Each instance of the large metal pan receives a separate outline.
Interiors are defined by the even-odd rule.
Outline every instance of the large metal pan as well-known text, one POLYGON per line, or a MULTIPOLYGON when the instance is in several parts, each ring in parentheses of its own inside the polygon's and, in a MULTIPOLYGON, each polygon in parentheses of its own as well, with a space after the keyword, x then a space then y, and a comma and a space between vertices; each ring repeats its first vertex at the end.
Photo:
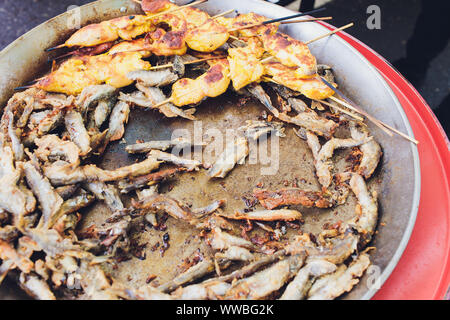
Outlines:
MULTIPOLYGON (((369 123, 371 131, 383 147, 383 163, 370 183, 370 187, 379 191, 380 219, 384 225, 379 227, 373 243, 378 249, 372 254, 373 264, 379 267, 379 286, 386 280, 396 265, 408 241, 413 228, 419 203, 420 181, 419 161, 417 147, 398 136, 390 137, 369 123)), ((188 174, 174 182, 170 194, 197 207, 207 204, 213 199, 226 197, 230 210, 242 207, 241 195, 252 190, 257 183, 262 182, 269 187, 275 188, 283 186, 284 180, 298 179, 301 187, 318 187, 314 174, 310 152, 306 145, 292 134, 292 130, 287 129, 288 136, 280 141, 280 168, 276 176, 259 176, 259 165, 238 166, 229 176, 223 185, 217 182, 210 182, 201 174, 195 177, 188 174)), ((359 105, 378 119, 412 136, 412 131, 402 107, 387 84, 373 66, 348 44, 335 35, 313 43, 310 47, 319 62, 333 66, 340 87, 359 105)), ((67 23, 73 21, 73 12, 68 12, 48 21, 22 36, 0 53, 0 104, 4 105, 13 93, 13 88, 32 80, 48 68, 47 55, 44 49, 63 42, 74 30, 67 23)), ((159 274, 162 282, 175 275, 177 265, 200 245, 192 230, 184 225, 169 219, 168 227, 171 232, 171 246, 162 260, 157 252, 147 251, 147 260, 134 259, 122 263, 114 276, 133 285, 140 285, 150 273, 159 274)), ((237 99, 233 93, 222 97, 208 100, 198 107, 198 118, 203 121, 203 128, 215 127, 224 130, 242 125, 246 119, 258 117, 263 109, 259 103, 251 102, 243 108, 236 108, 237 99)), ((158 139, 169 138, 173 129, 186 127, 193 131, 193 123, 181 120, 169 121, 151 112, 135 111, 131 115, 125 138, 130 144, 137 139, 158 139)), ((258 0, 211 0, 201 7, 214 15, 232 8, 244 13, 251 11, 273 18, 293 14, 290 10, 258 0)), ((135 2, 123 0, 101 0, 84 6, 79 9, 82 25, 123 15, 139 12, 135 2)), ((355 199, 351 197, 346 205, 334 210, 303 210, 305 220, 304 231, 317 231, 326 223, 349 218, 354 214, 355 199)), ((309 40, 328 31, 317 23, 303 23, 283 26, 281 30, 301 40, 309 40)), ((106 168, 116 167, 134 161, 124 151, 124 145, 119 143, 109 147, 100 165, 106 168)), ((370 299, 377 290, 367 273, 358 285, 344 298, 349 299, 370 299)), ((108 213, 100 204, 85 213, 85 225, 94 222, 102 222, 108 213)), ((1 287, 0 297, 20 297, 19 293, 10 287, 1 287)), ((149 247, 161 238, 161 234, 148 232, 143 237, 150 243, 149 247)))

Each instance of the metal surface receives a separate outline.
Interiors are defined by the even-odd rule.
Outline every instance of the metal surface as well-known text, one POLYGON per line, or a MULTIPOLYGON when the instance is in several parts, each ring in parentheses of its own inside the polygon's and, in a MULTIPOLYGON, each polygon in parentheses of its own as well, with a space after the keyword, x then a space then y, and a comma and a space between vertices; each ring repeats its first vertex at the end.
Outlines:
MULTIPOLYGON (((399 259, 408 241, 416 216, 419 199, 420 183, 419 162, 416 147, 398 136, 391 138, 370 124, 370 129, 383 148, 384 153, 382 166, 370 183, 371 188, 379 191, 381 222, 387 224, 379 229, 374 241, 377 251, 372 255, 373 263, 380 268, 382 283, 387 278, 399 259)), ((311 154, 306 145, 292 134, 292 130, 288 129, 286 138, 280 139, 280 170, 275 176, 260 176, 260 166, 247 164, 234 169, 223 184, 207 180, 203 172, 194 175, 185 174, 173 182, 173 188, 169 194, 196 207, 206 205, 214 199, 223 198, 229 200, 224 212, 232 214, 234 210, 245 208, 240 196, 250 192, 259 182, 270 188, 283 187, 286 180, 291 182, 297 178, 300 187, 319 188, 314 174, 311 154)), ((408 121, 398 101, 378 72, 354 49, 337 36, 314 42, 310 47, 320 62, 332 66, 337 76, 337 81, 351 99, 377 118, 402 131, 412 135, 408 121)), ((11 95, 13 88, 34 79, 44 68, 47 55, 43 49, 60 43, 74 30, 67 30, 67 13, 49 21, 23 36, 0 53, 0 70, 3 76, 0 80, 0 103, 4 104, 11 95)), ((162 260, 158 251, 149 250, 162 236, 164 232, 145 232, 142 236, 148 243, 145 261, 134 259, 121 263, 115 272, 117 277, 133 286, 142 284, 151 273, 159 275, 161 283, 174 276, 177 271, 176 267, 198 247, 200 242, 191 229, 182 223, 168 219, 171 246, 162 260)), ((198 107, 198 117, 205 131, 209 128, 218 128, 223 132, 227 129, 235 129, 244 124, 245 120, 259 116, 264 109, 259 103, 251 102, 239 108, 235 105, 239 98, 231 93, 219 98, 208 100, 198 107)), ((183 120, 166 120, 151 112, 134 111, 130 117, 125 139, 129 144, 140 138, 144 140, 168 138, 175 128, 189 128, 192 133, 194 123, 183 120)), ((201 6, 213 15, 233 8, 241 12, 253 11, 273 18, 293 14, 289 10, 260 1, 225 1, 213 0, 201 6)), ((125 14, 119 11, 122 6, 129 8, 127 13, 135 12, 137 8, 132 1, 104 0, 81 7, 82 24, 103 20, 125 14)), ((334 210, 302 210, 305 218, 304 231, 319 231, 323 224, 346 219, 353 215, 355 200, 351 196, 347 204, 334 210)), ((116 143, 109 148, 100 165, 105 168, 114 168, 131 162, 135 160, 124 152, 125 144, 116 143)), ((326 28, 315 23, 304 23, 300 25, 282 26, 284 31, 301 40, 311 39, 326 32, 326 28)), ((369 299, 375 292, 376 288, 368 288, 366 275, 345 299, 369 299)), ((103 222, 108 213, 100 204, 85 215, 84 224, 103 222)), ((346 153, 337 153, 338 160, 344 157, 346 153)))
POLYGON ((407 115, 417 139, 421 142, 418 147, 421 164, 421 199, 416 223, 408 245, 397 266, 382 288, 375 294, 374 299, 395 299, 399 300, 412 299, 422 300, 439 299, 449 299, 448 290, 450 283, 450 143, 444 131, 427 103, 408 81, 389 64, 384 58, 356 39, 346 34, 341 36, 366 57, 381 73, 395 93, 407 115))

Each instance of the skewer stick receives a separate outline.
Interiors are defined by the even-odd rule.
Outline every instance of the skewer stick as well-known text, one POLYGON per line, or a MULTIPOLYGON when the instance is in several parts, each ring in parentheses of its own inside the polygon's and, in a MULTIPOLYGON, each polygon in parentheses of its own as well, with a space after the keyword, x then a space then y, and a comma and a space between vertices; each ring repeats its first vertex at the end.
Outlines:
POLYGON ((311 43, 314 42, 331 35, 336 33, 353 26, 354 24, 353 22, 346 25, 334 30, 327 33, 318 37, 305 42, 306 46, 307 45, 311 43))
MULTIPOLYGON (((321 103, 322 103, 330 107, 332 107, 354 118, 360 121, 361 121, 365 120, 363 118, 348 111, 339 107, 333 105, 325 101, 321 100, 313 100, 321 103)), ((270 77, 263 77, 262 80, 270 82, 280 85, 282 85, 270 77)))
POLYGON ((46 52, 50 52, 58 49, 66 47, 66 44, 65 43, 54 47, 53 47, 45 49, 46 52))
POLYGON ((228 14, 236 11, 235 9, 231 9, 227 11, 226 11, 211 17, 211 19, 216 19, 216 18, 224 16, 228 14))
POLYGON ((304 19, 288 21, 284 21, 280 23, 282 24, 288 24, 297 23, 308 22, 321 21, 330 20, 334 17, 329 16, 327 17, 316 18, 304 19))
POLYGON ((353 111, 363 115, 365 116, 387 134, 392 137, 393 135, 391 131, 390 131, 378 120, 359 108, 356 107, 353 102, 349 99, 338 89, 322 77, 320 77, 320 80, 331 89, 340 95, 345 101, 343 101, 335 97, 330 97, 330 99, 348 108, 353 111))
POLYGON ((161 15, 163 15, 175 12, 183 9, 186 8, 203 3, 209 1, 207 0, 198 0, 186 5, 182 6, 169 10, 165 11, 149 16, 148 15, 148 19, 152 19, 161 15))
POLYGON ((381 123, 382 125, 399 135, 404 138, 417 145, 419 142, 419 141, 411 137, 396 129, 390 126, 389 125, 382 122, 381 123))
POLYGON ((19 91, 24 90, 35 87, 35 84, 32 85, 22 86, 14 88, 14 91, 19 91))
POLYGON ((263 80, 267 82, 271 82, 276 84, 281 85, 280 83, 276 81, 272 78, 264 76, 263 75, 262 80, 263 80))
POLYGON ((313 100, 318 102, 324 104, 335 109, 352 117, 362 122, 365 120, 361 117, 347 110, 334 105, 323 100, 313 100))
POLYGON ((326 8, 324 7, 322 8, 321 8, 302 13, 295 14, 290 16, 283 17, 275 19, 268 20, 261 22, 242 26, 238 27, 228 30, 228 32, 232 32, 241 30, 255 27, 282 21, 307 15, 325 10, 326 8))
POLYGON ((265 63, 275 58, 274 56, 270 56, 266 58, 261 60, 260 62, 264 64, 265 63))
POLYGON ((355 106, 355 104, 349 99, 338 89, 332 84, 322 77, 318 78, 326 85, 335 92, 339 94, 346 102, 340 100, 334 97, 329 98, 332 100, 336 99, 338 100, 334 102, 340 103, 340 104, 345 106, 351 110, 356 112, 365 116, 382 130, 387 134, 392 137, 393 135, 391 131, 390 131, 378 120, 359 108, 355 106))
POLYGON ((393 132, 416 144, 420 143, 415 139, 386 124, 367 113, 363 110, 359 108, 339 90, 322 77, 320 77, 323 83, 340 95, 345 101, 343 101, 335 97, 329 97, 334 101, 346 107, 367 117, 371 121, 388 134, 388 135, 393 136, 392 132, 393 132))
POLYGON ((151 109, 159 108, 160 107, 168 103, 174 102, 172 101, 175 100, 171 97, 172 98, 169 98, 163 101, 152 106, 151 109))
MULTIPOLYGON (((375 124, 380 127, 386 132, 387 129, 391 130, 391 131, 416 144, 420 143, 415 139, 386 124, 379 120, 371 116, 362 110, 359 109, 354 107, 348 103, 339 99, 335 97, 331 97, 329 98, 336 102, 365 116, 375 124)), ((390 136, 392 136, 392 133, 388 131, 390 136)))
MULTIPOLYGON (((228 57, 226 56, 219 56, 215 57, 211 57, 205 58, 189 61, 183 64, 186 65, 193 64, 210 60, 218 59, 222 59, 228 57)), ((166 68, 174 66, 173 65, 173 63, 168 63, 170 64, 161 65, 152 67, 148 70, 154 70, 166 68)))
POLYGON ((393 135, 380 121, 375 118, 374 118, 365 112, 361 110, 354 107, 348 103, 344 101, 333 96, 332 96, 328 99, 330 99, 348 108, 349 109, 354 111, 365 116, 376 125, 386 133, 390 136, 392 137, 393 135))
POLYGON ((229 38, 236 41, 240 42, 244 44, 248 44, 246 42, 242 40, 235 36, 231 35, 229 35, 229 38))

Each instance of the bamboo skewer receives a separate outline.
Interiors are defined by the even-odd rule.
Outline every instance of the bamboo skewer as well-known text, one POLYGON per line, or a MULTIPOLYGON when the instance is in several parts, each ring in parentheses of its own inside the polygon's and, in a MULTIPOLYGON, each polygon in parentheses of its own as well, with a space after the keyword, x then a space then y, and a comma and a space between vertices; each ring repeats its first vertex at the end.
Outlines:
POLYGON ((307 45, 311 43, 314 42, 331 35, 336 33, 353 26, 354 24, 353 22, 346 25, 334 30, 327 33, 318 37, 305 42, 306 46, 307 45))
MULTIPOLYGON (((221 59, 228 57, 226 56, 219 56, 215 57, 211 57, 205 58, 189 61, 183 64, 186 65, 193 64, 202 62, 210 60, 221 59)), ((166 68, 174 66, 173 65, 173 63, 168 63, 170 64, 161 65, 152 67, 148 70, 154 70, 166 68)))
POLYGON ((175 100, 171 97, 172 98, 169 98, 161 102, 156 104, 151 107, 153 109, 158 108, 168 103, 174 102, 172 101, 175 100))
POLYGON ((330 20, 334 17, 329 16, 327 17, 314 18, 306 19, 295 20, 289 21, 284 21, 280 23, 282 24, 288 24, 297 23, 308 22, 321 21, 330 20))
POLYGON ((231 39, 245 43, 246 42, 242 40, 235 36, 231 35, 228 37, 231 38, 231 39))
POLYGON ((227 11, 226 11, 211 17, 211 19, 215 19, 219 17, 221 17, 230 13, 235 12, 237 11, 235 9, 231 9, 227 11))
POLYGON ((415 139, 386 124, 379 120, 371 116, 362 110, 354 107, 348 103, 339 99, 335 97, 330 97, 330 99, 336 102, 365 116, 376 125, 385 131, 389 132, 389 134, 391 137, 393 132, 414 143, 417 144, 420 143, 415 139), (391 133, 389 130, 393 131, 391 133))
POLYGON ((330 99, 345 106, 351 110, 356 112, 365 116, 387 134, 392 137, 393 136, 392 132, 387 129, 383 124, 383 123, 369 114, 359 108, 338 89, 337 88, 322 77, 318 78, 326 85, 335 92, 339 94, 346 102, 340 100, 335 97, 331 97, 330 99))
POLYGON ((383 125, 380 121, 375 118, 374 118, 362 110, 353 106, 346 102, 333 96, 332 95, 329 99, 334 101, 344 106, 353 111, 363 115, 371 121, 386 133, 392 137, 393 135, 387 128, 383 126, 383 125))
POLYGON ((347 111, 347 110, 334 105, 323 100, 313 100, 315 101, 328 106, 334 108, 339 111, 352 117, 357 120, 361 121, 361 122, 365 120, 361 117, 351 112, 347 111))
POLYGON ((335 97, 330 97, 330 99, 348 108, 365 116, 371 121, 375 124, 380 127, 381 126, 384 131, 389 130, 388 133, 391 137, 393 132, 414 143, 418 145, 419 141, 407 135, 400 131, 381 121, 373 117, 364 111, 357 107, 347 98, 338 91, 335 91, 339 93, 345 100, 349 101, 347 102, 339 99, 335 97))
POLYGON ((356 107, 354 103, 349 99, 338 89, 337 88, 322 77, 318 78, 326 85, 335 92, 339 94, 345 101, 343 101, 335 97, 330 97, 330 99, 348 108, 353 111, 358 113, 361 114, 366 117, 376 125, 387 134, 392 137, 393 136, 392 132, 387 129, 383 124, 383 123, 369 114, 357 107, 356 107))
POLYGON ((321 8, 302 13, 299 13, 294 15, 278 18, 252 24, 242 26, 228 30, 228 32, 233 32, 245 29, 247 29, 277 22, 279 22, 290 19, 307 15, 325 10, 326 8, 322 7, 324 8, 321 8))
POLYGON ((266 58, 261 60, 260 62, 264 64, 265 63, 275 58, 274 56, 270 56, 266 58))

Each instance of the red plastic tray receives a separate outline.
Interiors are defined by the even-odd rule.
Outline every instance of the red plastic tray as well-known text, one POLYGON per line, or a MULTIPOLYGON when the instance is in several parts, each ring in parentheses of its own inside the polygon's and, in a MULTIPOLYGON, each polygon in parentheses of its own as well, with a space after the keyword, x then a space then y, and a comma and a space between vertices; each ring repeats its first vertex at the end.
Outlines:
MULTIPOLYGON (((337 34, 350 44, 369 60, 384 77, 398 98, 408 118, 414 132, 415 138, 420 142, 418 146, 421 170, 421 196, 417 220, 409 242, 398 264, 388 279, 373 299, 405 299, 444 299, 450 284, 450 168, 450 143, 439 122, 425 101, 409 82, 382 57, 364 44, 344 32, 337 34)), ((329 24, 321 23, 325 28, 334 29, 329 24)))

